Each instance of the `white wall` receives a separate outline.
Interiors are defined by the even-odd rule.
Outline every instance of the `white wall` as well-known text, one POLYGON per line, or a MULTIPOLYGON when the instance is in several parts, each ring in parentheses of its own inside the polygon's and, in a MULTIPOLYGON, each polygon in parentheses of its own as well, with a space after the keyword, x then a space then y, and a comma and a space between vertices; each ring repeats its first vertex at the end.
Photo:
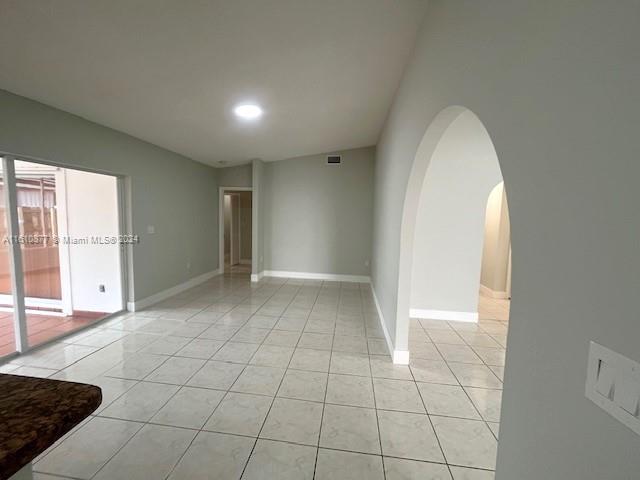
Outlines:
POLYGON ((342 156, 342 165, 326 165, 326 154, 265 163, 264 197, 266 210, 264 219, 265 233, 265 270, 350 275, 369 275, 369 265, 371 250, 371 240, 374 148, 370 147, 339 152, 342 156))
POLYGON ((595 341, 640 362, 638 309, 640 220, 638 80, 640 76, 638 57, 640 2, 627 0, 610 3, 594 0, 551 2, 538 1, 486 2, 454 0, 433 0, 378 145, 376 161, 374 243, 372 277, 390 335, 396 333, 401 235, 401 220, 409 176, 419 145, 432 122, 448 106, 462 105, 475 112, 487 129, 498 153, 509 201, 513 254, 512 298, 496 480, 636 480, 640 468, 640 438, 584 397, 589 341, 595 341))
POLYGON ((481 284, 486 294, 500 298, 507 298, 509 289, 508 282, 508 277, 510 250, 510 229, 507 200, 503 181, 490 192, 486 209, 484 241, 482 259, 481 284))
MULTIPOLYGON (((118 244, 101 245, 91 244, 69 245, 69 258, 71 282, 71 291, 73 311, 114 312, 123 309, 122 298, 120 248, 118 244), (105 293, 98 291, 101 284, 105 286, 105 293)), ((118 236, 119 226, 117 192, 117 181, 115 177, 65 169, 67 223, 68 235, 73 238, 118 236)))
MULTIPOLYGON (((431 159, 424 182, 417 212, 412 269, 411 296, 411 310, 423 310, 422 314, 429 318, 440 318, 436 312, 450 312, 446 315, 460 315, 470 318, 477 315, 486 205, 489 193, 502 178, 496 153, 486 131, 475 115, 467 111, 456 119, 442 137, 431 159)), ((414 316, 421 315, 413 311, 414 316)))

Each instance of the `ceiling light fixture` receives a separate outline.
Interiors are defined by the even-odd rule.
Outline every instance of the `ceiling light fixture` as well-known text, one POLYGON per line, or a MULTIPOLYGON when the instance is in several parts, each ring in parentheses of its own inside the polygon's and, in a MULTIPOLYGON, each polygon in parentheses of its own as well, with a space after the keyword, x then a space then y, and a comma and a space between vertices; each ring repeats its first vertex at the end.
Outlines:
POLYGON ((263 112, 262 108, 258 105, 254 104, 242 104, 235 107, 234 110, 235 115, 242 119, 251 120, 256 119, 262 116, 263 112))

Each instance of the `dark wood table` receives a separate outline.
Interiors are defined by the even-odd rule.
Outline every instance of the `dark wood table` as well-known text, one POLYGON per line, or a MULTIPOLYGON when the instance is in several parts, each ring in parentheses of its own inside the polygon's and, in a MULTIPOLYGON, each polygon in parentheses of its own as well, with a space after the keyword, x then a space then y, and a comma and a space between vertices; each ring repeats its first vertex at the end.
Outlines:
POLYGON ((29 469, 30 462, 92 413, 102 402, 102 393, 100 388, 96 386, 71 382, 4 374, 0 374, 0 480, 8 479, 25 468, 29 469))

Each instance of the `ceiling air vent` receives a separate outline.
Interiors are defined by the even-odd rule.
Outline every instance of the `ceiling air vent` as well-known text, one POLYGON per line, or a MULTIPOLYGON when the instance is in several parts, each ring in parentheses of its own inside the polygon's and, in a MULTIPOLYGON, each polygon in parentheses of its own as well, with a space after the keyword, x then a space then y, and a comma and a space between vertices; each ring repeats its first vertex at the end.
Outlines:
POLYGON ((332 165, 337 165, 341 164, 341 156, 339 155, 328 155, 327 158, 327 164, 332 165))

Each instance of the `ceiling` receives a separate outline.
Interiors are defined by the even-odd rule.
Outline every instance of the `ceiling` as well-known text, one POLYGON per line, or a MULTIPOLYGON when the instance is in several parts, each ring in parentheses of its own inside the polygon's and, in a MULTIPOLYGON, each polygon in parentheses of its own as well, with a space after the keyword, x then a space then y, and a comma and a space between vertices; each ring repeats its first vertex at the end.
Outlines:
POLYGON ((0 88, 44 103, 129 134, 204 163, 215 165, 240 163, 257 157, 267 161, 376 144, 427 5, 424 0, 0 0, 0 88), (266 112, 259 122, 241 122, 233 116, 232 109, 239 102, 258 102, 266 112))

